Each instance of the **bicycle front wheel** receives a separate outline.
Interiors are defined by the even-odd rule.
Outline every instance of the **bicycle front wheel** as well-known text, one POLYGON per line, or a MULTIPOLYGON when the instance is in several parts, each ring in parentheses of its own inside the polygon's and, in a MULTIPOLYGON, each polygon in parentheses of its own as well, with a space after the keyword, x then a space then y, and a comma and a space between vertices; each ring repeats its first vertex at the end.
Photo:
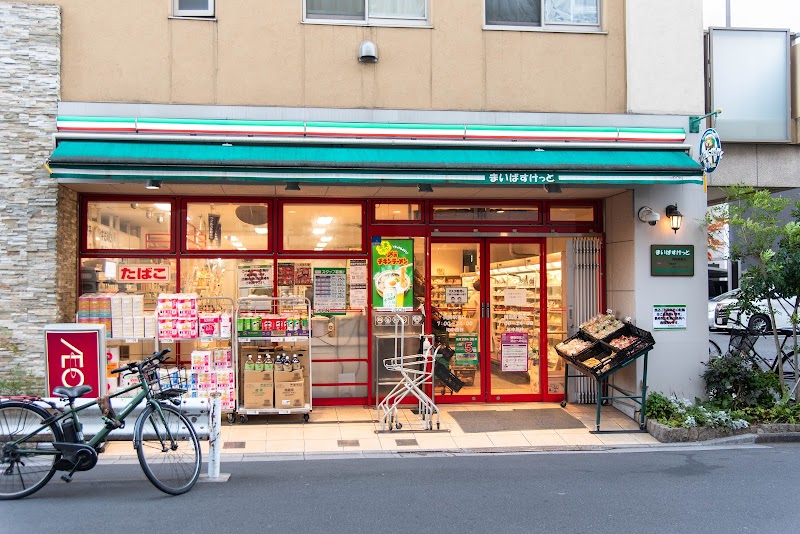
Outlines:
POLYGON ((60 428, 54 423, 47 425, 40 431, 23 440, 27 436, 43 426, 49 415, 45 410, 25 402, 10 401, 0 404, 0 500, 16 499, 30 495, 42 488, 52 477, 55 472, 55 463, 60 459, 60 455, 52 442, 62 441, 60 428))
POLYGON ((149 480, 160 490, 168 494, 177 495, 187 492, 193 487, 199 477, 201 462, 201 453, 196 433, 190 421, 174 407, 169 405, 160 405, 160 412, 151 405, 146 408, 137 420, 134 439, 139 461, 143 471, 149 480))

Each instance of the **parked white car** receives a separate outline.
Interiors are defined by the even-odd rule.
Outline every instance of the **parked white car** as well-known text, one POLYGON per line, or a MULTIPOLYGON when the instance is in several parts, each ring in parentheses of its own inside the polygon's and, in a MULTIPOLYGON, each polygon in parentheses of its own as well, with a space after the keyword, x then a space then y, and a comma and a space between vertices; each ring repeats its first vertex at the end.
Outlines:
MULTIPOLYGON (((759 310, 755 313, 748 313, 737 310, 738 290, 734 290, 708 300, 709 328, 716 329, 728 329, 737 325, 728 319, 731 317, 746 325, 750 328, 762 332, 772 332, 773 326, 769 313, 766 300, 759 301, 756 305, 759 310)), ((775 312, 775 320, 777 329, 791 329, 790 313, 795 302, 791 299, 781 299, 780 302, 774 300, 773 305, 775 312)))

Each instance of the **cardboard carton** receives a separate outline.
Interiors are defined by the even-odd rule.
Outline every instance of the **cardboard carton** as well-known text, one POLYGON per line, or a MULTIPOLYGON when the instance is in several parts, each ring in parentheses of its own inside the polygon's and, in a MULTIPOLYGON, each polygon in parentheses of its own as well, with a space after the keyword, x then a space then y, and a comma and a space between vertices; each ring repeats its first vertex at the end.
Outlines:
POLYGON ((273 399, 273 384, 269 382, 257 382, 253 383, 244 383, 244 397, 243 402, 244 408, 256 409, 273 408, 274 404, 273 399))
POLYGON ((253 383, 262 383, 267 382, 271 383, 274 382, 273 370, 264 371, 244 370, 244 384, 253 383))
POLYGON ((298 408, 302 408, 305 404, 304 381, 300 381, 275 383, 275 408, 279 409, 298 408))
POLYGON ((302 369, 294 371, 274 371, 274 382, 293 382, 302 381, 304 378, 304 374, 302 369))

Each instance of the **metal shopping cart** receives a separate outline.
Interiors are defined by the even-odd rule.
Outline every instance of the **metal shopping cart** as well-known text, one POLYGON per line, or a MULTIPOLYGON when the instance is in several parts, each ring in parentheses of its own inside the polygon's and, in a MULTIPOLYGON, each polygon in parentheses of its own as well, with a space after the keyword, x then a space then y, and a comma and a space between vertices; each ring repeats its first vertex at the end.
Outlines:
POLYGON ((435 360, 437 356, 438 347, 434 348, 432 335, 423 335, 423 349, 421 354, 409 355, 397 355, 382 360, 386 370, 400 372, 401 379, 379 404, 381 419, 382 430, 402 429, 402 425, 398 416, 398 407, 409 394, 418 399, 418 414, 424 430, 432 430, 435 416, 436 429, 440 428, 439 410, 432 398, 425 393, 424 387, 432 387, 435 360))

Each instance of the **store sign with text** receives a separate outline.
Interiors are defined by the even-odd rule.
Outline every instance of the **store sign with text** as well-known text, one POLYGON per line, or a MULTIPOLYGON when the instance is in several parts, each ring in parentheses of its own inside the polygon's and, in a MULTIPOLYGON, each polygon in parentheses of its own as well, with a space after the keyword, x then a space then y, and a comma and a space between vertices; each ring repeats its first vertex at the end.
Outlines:
POLYGON ((414 304, 413 283, 413 239, 386 239, 378 238, 373 241, 371 248, 373 281, 372 282, 372 304, 375 309, 413 309, 414 304))
POLYGON ((116 281, 122 283, 128 282, 135 283, 168 283, 170 280, 170 266, 166 264, 117 264, 116 281))
POLYGON ((694 245, 651 245, 651 276, 694 276, 694 245))
POLYGON ((51 324, 45 326, 45 341, 46 363, 45 376, 47 396, 54 396, 53 389, 60 386, 73 387, 84 385, 91 386, 92 391, 82 397, 87 398, 96 398, 106 393, 106 367, 105 326, 98 324, 51 324))
POLYGON ((343 314, 346 312, 347 298, 347 268, 314 268, 313 273, 313 303, 314 311, 318 313, 333 314, 343 314))
POLYGON ((672 305, 656 305, 653 305, 653 330, 685 330, 687 327, 687 306, 682 304, 672 305))

